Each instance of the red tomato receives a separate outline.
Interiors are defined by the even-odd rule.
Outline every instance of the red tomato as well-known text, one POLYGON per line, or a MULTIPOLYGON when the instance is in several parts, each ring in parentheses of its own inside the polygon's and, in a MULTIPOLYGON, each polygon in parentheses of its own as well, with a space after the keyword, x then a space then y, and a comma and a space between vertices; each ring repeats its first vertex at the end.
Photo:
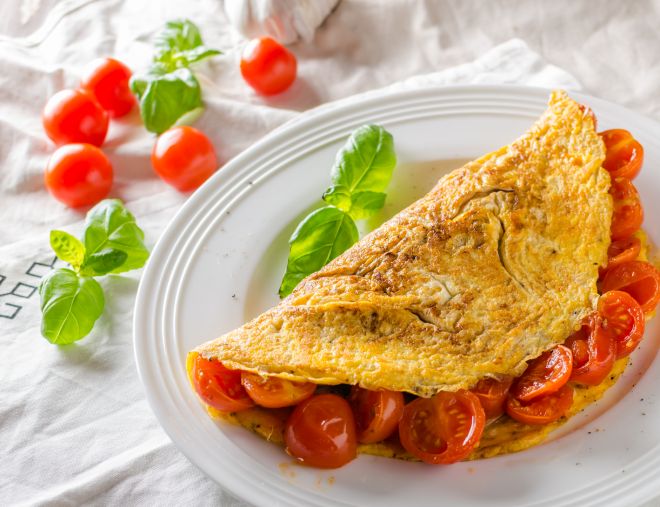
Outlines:
POLYGON ((54 197, 70 207, 81 207, 95 204, 109 194, 113 181, 113 169, 111 163, 102 151, 98 148, 89 144, 68 144, 57 149, 48 161, 45 173, 45 185, 54 197))
POLYGON ((626 239, 612 241, 608 250, 608 263, 604 270, 610 269, 618 265, 631 261, 636 260, 641 250, 641 241, 636 236, 632 236, 626 239))
POLYGON ((644 151, 640 143, 636 141, 630 133, 623 129, 612 129, 600 133, 606 147, 606 158, 602 166, 609 172, 612 179, 623 178, 630 180, 634 179, 639 172, 643 163, 644 151))
POLYGON ((366 444, 379 442, 390 436, 397 428, 404 410, 404 398, 402 392, 384 391, 374 391, 361 388, 353 385, 349 399, 356 422, 358 442, 366 444))
POLYGON ((552 394, 535 399, 528 403, 521 402, 513 396, 509 396, 506 409, 508 415, 512 418, 524 424, 537 425, 544 425, 556 421, 566 414, 572 405, 573 397, 573 389, 570 384, 566 384, 558 391, 552 394))
POLYGON ((478 397, 487 418, 493 418, 498 417, 504 413, 506 400, 510 388, 513 381, 513 377, 507 376, 501 380, 497 380, 492 378, 486 378, 479 381, 475 387, 471 391, 478 397))
POLYGON ((601 288, 603 293, 613 290, 620 290, 628 293, 638 302, 645 313, 652 312, 660 299, 660 274, 654 266, 646 262, 640 261, 632 261, 620 265, 608 270, 603 279, 601 284, 601 288))
POLYGON ((62 90, 51 97, 44 108, 42 115, 42 121, 44 129, 49 138, 57 145, 72 143, 88 143, 100 147, 106 136, 109 122, 108 115, 92 95, 85 91, 79 90, 62 90))
POLYGON ((103 109, 107 111, 111 117, 120 117, 128 114, 136 102, 135 96, 130 91, 129 82, 131 75, 130 69, 120 62, 112 58, 100 58, 93 61, 84 69, 81 87, 86 90, 94 96, 103 109))
POLYGON ((449 464, 466 458, 472 451, 482 435, 486 418, 478 397, 469 391, 462 390, 457 392, 440 392, 432 398, 418 398, 405 406, 403 416, 399 425, 399 434, 401 443, 406 450, 424 462, 431 464, 449 464))
POLYGON ((277 408, 294 405, 305 399, 309 398, 314 392, 316 388, 316 384, 308 382, 294 382, 274 377, 264 378, 257 374, 246 372, 242 372, 241 381, 248 394, 253 401, 259 405, 269 408, 277 408))
POLYGON ((254 403, 241 384, 241 372, 237 370, 229 370, 216 360, 208 360, 197 354, 194 360, 191 375, 196 392, 205 403, 221 411, 228 412, 237 412, 252 407, 254 403))
POLYGON ((357 443, 355 422, 350 406, 344 398, 333 394, 321 394, 307 399, 297 405, 287 421, 284 436, 287 452, 304 464, 320 468, 338 468, 354 459, 357 453, 357 443))
POLYGON ((241 74, 246 82, 259 93, 266 95, 271 95, 281 93, 291 86, 296 77, 297 67, 296 57, 286 48, 270 37, 263 37, 251 41, 243 50, 240 64, 241 74))
POLYGON ((159 136, 152 151, 151 157, 152 165, 159 176, 169 184, 183 192, 196 189, 214 173, 218 167, 218 162, 213 146, 207 136, 200 131, 188 126, 179 126, 170 129, 159 136))
POLYGON ((627 239, 641 227, 643 220, 643 210, 637 190, 629 180, 624 178, 620 178, 612 181, 610 192, 614 200, 614 207, 611 228, 611 236, 613 240, 627 239))
POLYGON ((616 345, 616 359, 628 356, 637 346, 641 340, 643 336, 645 324, 644 313, 635 299, 627 293, 620 291, 610 291, 602 295, 598 304, 598 311, 604 320, 604 326, 613 337, 616 345))
POLYGON ((558 391, 569 380, 573 368, 571 351, 566 347, 562 345, 557 345, 556 347, 543 353, 542 355, 532 361, 523 374, 516 382, 511 390, 511 394, 522 402, 527 402, 539 397, 558 391))
POLYGON ((566 345, 573 353, 574 359, 573 370, 570 380, 587 385, 598 385, 610 372, 616 357, 616 345, 612 336, 603 326, 603 320, 599 313, 593 313, 584 319, 581 329, 567 339, 566 345))

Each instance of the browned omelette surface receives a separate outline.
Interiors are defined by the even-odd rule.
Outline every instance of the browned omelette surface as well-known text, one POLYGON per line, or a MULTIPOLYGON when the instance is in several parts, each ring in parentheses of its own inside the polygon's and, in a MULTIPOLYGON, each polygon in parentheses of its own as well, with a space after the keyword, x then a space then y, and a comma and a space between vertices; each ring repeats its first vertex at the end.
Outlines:
POLYGON ((215 357, 230 368, 321 384, 357 384, 370 389, 386 389, 430 396, 439 391, 473 387, 482 376, 521 375, 529 359, 565 340, 594 307, 597 297, 598 266, 606 261, 612 210, 608 173, 600 167, 606 153, 591 118, 563 92, 553 92, 546 112, 527 133, 511 144, 474 161, 442 178, 431 192, 378 228, 320 271, 306 278, 287 299, 243 326, 194 350, 208 358, 215 357))

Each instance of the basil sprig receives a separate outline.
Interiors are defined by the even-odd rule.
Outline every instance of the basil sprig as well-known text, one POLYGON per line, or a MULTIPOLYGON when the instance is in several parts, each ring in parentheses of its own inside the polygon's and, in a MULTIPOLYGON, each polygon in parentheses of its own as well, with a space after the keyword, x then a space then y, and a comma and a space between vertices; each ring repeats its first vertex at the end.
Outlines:
POLYGON ((222 53, 204 45, 198 28, 189 20, 178 20, 168 22, 162 32, 156 36, 154 57, 150 67, 146 72, 133 76, 130 83, 131 89, 140 101, 140 111, 146 130, 159 134, 167 130, 184 116, 192 115, 203 108, 201 89, 200 84, 190 68, 191 64, 222 53))
POLYGON ((385 191, 389 185, 396 162, 393 139, 389 132, 377 125, 365 125, 355 130, 337 155, 331 174, 332 185, 324 192, 323 198, 329 205, 312 212, 300 222, 289 240, 290 247, 286 270, 279 289, 279 297, 284 297, 291 293, 298 283, 308 275, 317 271, 353 245, 359 238, 355 220, 364 219, 373 215, 383 207, 386 196, 385 191))
POLYGON ((54 230, 50 232, 50 244, 57 257, 70 265, 71 269, 59 268, 52 271, 42 279, 39 288, 41 299, 42 320, 41 333, 49 342, 56 344, 70 344, 86 336, 103 312, 105 301, 101 285, 92 277, 115 273, 120 273, 142 267, 150 254, 143 243, 144 233, 137 225, 132 214, 117 199, 109 199, 100 202, 88 212, 82 241, 64 231, 54 230))

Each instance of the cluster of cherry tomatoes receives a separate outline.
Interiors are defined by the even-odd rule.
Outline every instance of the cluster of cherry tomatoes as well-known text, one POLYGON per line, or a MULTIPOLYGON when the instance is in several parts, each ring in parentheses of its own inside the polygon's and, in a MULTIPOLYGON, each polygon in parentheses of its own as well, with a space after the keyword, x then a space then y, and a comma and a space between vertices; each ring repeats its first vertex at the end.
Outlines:
MULTIPOLYGON (((119 118, 129 114, 136 104, 136 100, 129 87, 131 72, 124 64, 112 58, 94 60, 85 70, 79 88, 63 90, 51 97, 43 110, 42 121, 45 132, 58 147, 49 160, 45 173, 45 184, 53 196, 65 204, 73 208, 93 205, 108 195, 113 184, 114 174, 111 162, 101 149, 107 134, 110 118, 119 118)), ((151 163, 156 173, 165 181, 181 191, 191 191, 201 185, 219 167, 213 144, 203 132, 188 126, 177 126, 166 131, 157 138, 151 154, 151 163)), ((295 57, 291 52, 271 38, 266 37, 249 42, 244 51, 240 65, 242 76, 249 85, 262 95, 271 95, 287 90, 295 79, 297 66, 295 57)))

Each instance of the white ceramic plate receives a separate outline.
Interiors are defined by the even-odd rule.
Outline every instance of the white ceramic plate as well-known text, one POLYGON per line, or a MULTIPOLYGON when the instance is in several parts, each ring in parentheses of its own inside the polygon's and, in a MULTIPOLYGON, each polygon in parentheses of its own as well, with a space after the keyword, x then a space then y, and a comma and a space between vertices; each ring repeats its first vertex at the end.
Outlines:
MULTIPOLYGON (((210 420, 188 385, 184 365, 188 350, 238 326, 278 302, 276 291, 286 262, 287 240, 298 220, 317 204, 329 181, 329 171, 336 152, 353 129, 365 123, 380 123, 393 134, 399 162, 381 221, 425 193, 441 174, 467 160, 507 144, 524 132, 545 108, 549 91, 535 88, 478 86, 432 88, 396 93, 308 113, 301 120, 285 125, 227 164, 191 198, 171 222, 153 252, 138 290, 134 326, 136 362, 152 409, 173 441, 194 464, 236 495, 258 505, 453 506, 567 506, 634 505, 660 494, 660 361, 654 361, 660 340, 658 319, 648 328, 642 348, 632 355, 632 366, 604 399, 573 420, 547 443, 520 453, 487 460, 437 467, 363 455, 340 470, 323 471, 295 466, 282 450, 243 429, 210 420)), ((646 212, 645 228, 657 242, 660 230, 660 125, 618 106, 573 92, 571 96, 595 109, 600 129, 619 127, 631 130, 647 150, 645 168, 636 181, 646 212)))

